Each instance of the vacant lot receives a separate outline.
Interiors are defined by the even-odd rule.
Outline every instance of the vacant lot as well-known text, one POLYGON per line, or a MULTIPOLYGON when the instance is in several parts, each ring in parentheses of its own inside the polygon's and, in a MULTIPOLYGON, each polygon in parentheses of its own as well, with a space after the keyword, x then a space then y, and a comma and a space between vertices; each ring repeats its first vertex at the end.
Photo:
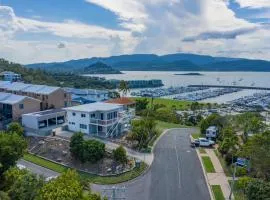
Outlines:
MULTIPOLYGON (((28 138, 30 146, 29 152, 36 155, 40 156, 53 161, 59 163, 63 164, 71 168, 73 168, 91 173, 97 174, 108 175, 121 173, 125 171, 131 170, 134 166, 134 161, 130 159, 129 163, 125 166, 117 164, 112 157, 112 153, 106 152, 105 157, 96 163, 92 163, 88 162, 83 163, 76 159, 72 156, 69 150, 69 141, 57 138, 49 137, 51 138, 39 137, 40 138, 33 137, 28 138)), ((44 166, 41 158, 39 165, 44 166)), ((29 157, 30 159, 34 157, 29 157)))

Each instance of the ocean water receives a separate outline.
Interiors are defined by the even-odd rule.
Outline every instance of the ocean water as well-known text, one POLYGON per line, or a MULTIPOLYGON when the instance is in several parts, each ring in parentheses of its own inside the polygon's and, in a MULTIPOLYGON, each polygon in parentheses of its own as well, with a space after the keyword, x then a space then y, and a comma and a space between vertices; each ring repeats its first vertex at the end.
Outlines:
MULTIPOLYGON (((165 71, 167 72, 155 71, 123 71, 123 74, 101 75, 95 75, 93 76, 103 77, 107 79, 132 80, 139 80, 160 79, 163 81, 164 87, 179 86, 186 86, 196 84, 201 84, 203 85, 208 84, 223 85, 252 86, 250 85, 261 87, 270 87, 270 72, 197 72, 203 74, 202 76, 177 75, 174 74, 184 74, 190 72, 180 72, 182 71, 175 72, 165 71)), ((204 100, 204 102, 213 102, 222 103, 230 101, 237 98, 253 94, 259 92, 264 92, 266 91, 252 90, 244 90, 239 92, 231 94, 223 95, 215 98, 209 99, 204 100)), ((92 76, 91 74, 86 76, 92 76)))

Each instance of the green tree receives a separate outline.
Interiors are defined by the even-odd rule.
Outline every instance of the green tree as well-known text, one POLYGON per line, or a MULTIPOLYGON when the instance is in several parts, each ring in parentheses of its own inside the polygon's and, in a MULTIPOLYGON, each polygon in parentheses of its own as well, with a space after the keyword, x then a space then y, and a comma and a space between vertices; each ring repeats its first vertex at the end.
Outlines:
POLYGON ((119 84, 119 91, 122 92, 123 96, 126 96, 127 94, 130 90, 128 83, 129 82, 127 82, 123 80, 121 80, 119 84))
POLYGON ((80 159, 78 160, 82 159, 83 153, 83 146, 84 140, 83 135, 84 137, 83 133, 79 133, 81 132, 73 134, 70 140, 70 151, 74 157, 80 159))
POLYGON ((201 121, 200 125, 200 129, 202 134, 205 134, 206 130, 209 126, 213 126, 213 125, 218 127, 220 131, 226 124, 226 119, 217 114, 211 114, 211 115, 201 121))
POLYGON ((10 200, 10 198, 6 192, 2 191, 0 191, 0 199, 3 200, 10 200))
POLYGON ((137 120, 132 121, 131 127, 132 126, 131 130, 132 134, 132 138, 138 142, 138 148, 140 149, 144 147, 147 147, 148 142, 156 135, 156 122, 151 118, 144 117, 143 119, 137 120))
POLYGON ((16 133, 21 136, 23 135, 24 131, 23 127, 17 122, 15 122, 11 123, 8 127, 7 132, 12 133, 16 133))
POLYGON ((26 170, 21 170, 17 168, 12 168, 7 171, 6 171, 4 175, 5 185, 6 191, 11 199, 14 200, 34 200, 39 192, 41 188, 44 184, 44 179, 40 178, 26 170))
POLYGON ((105 153, 105 144, 96 140, 85 140, 83 144, 83 151, 82 162, 89 161, 93 163, 95 163, 104 157, 105 153))
POLYGON ((113 154, 114 160, 115 160, 120 163, 125 164, 127 161, 127 156, 125 148, 121 145, 122 146, 117 147, 114 151, 113 149, 113 154))
POLYGON ((247 143, 244 145, 242 150, 240 153, 240 155, 245 157, 250 158, 251 166, 252 171, 254 172, 256 177, 259 177, 265 180, 270 181, 270 153, 269 155, 270 149, 270 131, 263 132, 265 133, 255 135, 249 139, 247 143))
POLYGON ((80 182, 80 180, 79 176, 76 172, 72 170, 68 170, 55 179, 50 181, 42 187, 40 192, 39 193, 37 200, 78 200, 83 199, 83 188, 80 182))
POLYGON ((144 98, 142 99, 136 99, 136 113, 138 113, 146 109, 149 103, 150 102, 146 99, 148 98, 144 98))
POLYGON ((0 171, 0 175, 10 167, 15 165, 17 160, 21 158, 22 157, 25 150, 26 150, 27 144, 25 140, 22 137, 15 133, 9 133, 11 134, 4 133, 0 133, 0 167, 1 165, 0 171))
POLYGON ((265 182, 261 180, 257 179, 252 180, 247 186, 245 190, 245 194, 246 194, 248 200, 269 200, 270 198, 270 184, 269 182, 265 182))

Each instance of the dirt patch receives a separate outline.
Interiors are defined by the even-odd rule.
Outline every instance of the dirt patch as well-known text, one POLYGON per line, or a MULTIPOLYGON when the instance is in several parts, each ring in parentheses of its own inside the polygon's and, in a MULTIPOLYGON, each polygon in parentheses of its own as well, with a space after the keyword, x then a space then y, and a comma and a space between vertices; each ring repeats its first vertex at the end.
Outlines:
POLYGON ((130 157, 128 164, 124 166, 114 161, 110 152, 106 152, 105 157, 96 163, 91 163, 89 162, 83 163, 75 159, 71 154, 69 150, 69 142, 68 140, 52 137, 28 137, 27 140, 29 145, 28 146, 30 153, 32 153, 53 161, 66 165, 72 168, 76 168, 76 169, 85 171, 91 173, 102 175, 108 175, 117 174, 132 170, 134 166, 134 160, 130 157))

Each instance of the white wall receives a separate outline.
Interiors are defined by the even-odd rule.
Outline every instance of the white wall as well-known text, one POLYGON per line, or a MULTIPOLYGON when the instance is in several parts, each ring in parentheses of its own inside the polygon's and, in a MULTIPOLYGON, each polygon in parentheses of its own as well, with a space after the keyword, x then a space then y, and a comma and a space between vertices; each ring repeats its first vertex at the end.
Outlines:
POLYGON ((90 118, 90 114, 86 112, 71 111, 67 111, 67 117, 68 129, 71 131, 77 132, 81 132, 87 134, 89 134, 89 128, 90 118), (80 128, 80 124, 85 124, 87 127, 87 129, 84 129, 80 128), (86 115, 85 117, 81 117, 81 115, 82 113, 86 115), (73 114, 74 113, 77 115, 73 116, 73 114))
POLYGON ((38 128, 38 121, 36 117, 35 116, 27 115, 22 115, 22 125, 28 128, 35 129, 37 130, 38 128))

